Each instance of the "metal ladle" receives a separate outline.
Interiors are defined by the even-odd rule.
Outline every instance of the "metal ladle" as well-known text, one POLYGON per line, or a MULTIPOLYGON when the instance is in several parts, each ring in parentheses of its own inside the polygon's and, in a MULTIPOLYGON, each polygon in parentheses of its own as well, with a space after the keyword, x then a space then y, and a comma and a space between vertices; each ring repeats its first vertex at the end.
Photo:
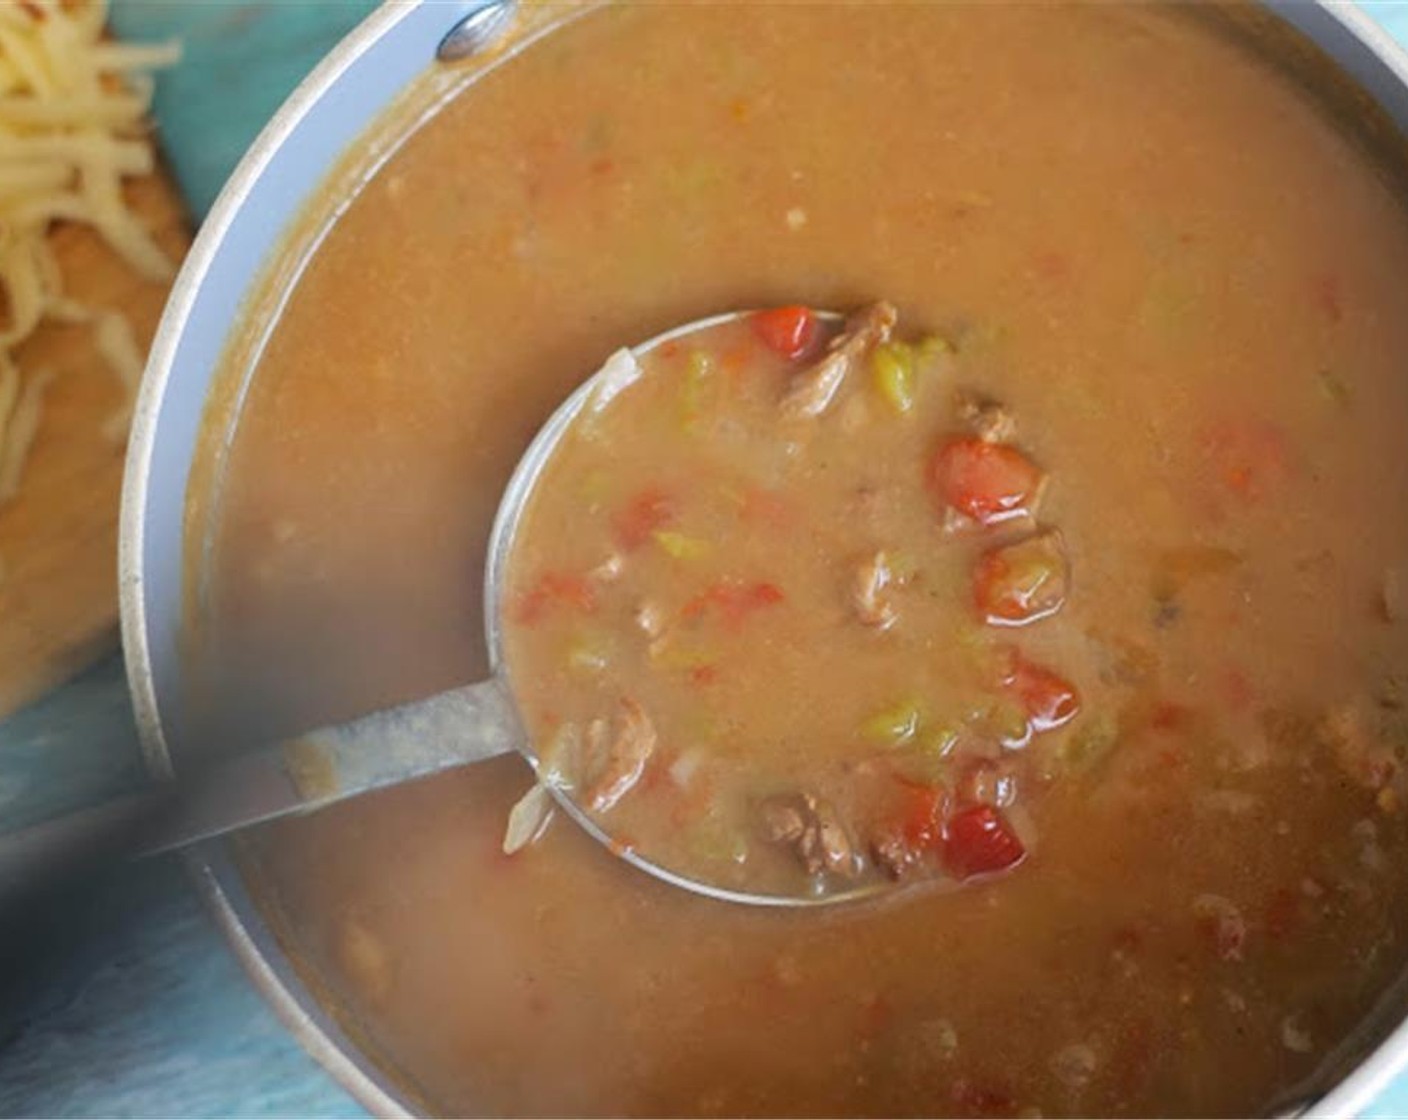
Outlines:
MULTIPOLYGON (((0 838, 0 897, 9 879, 30 875, 67 845, 74 846, 127 822, 140 822, 134 845, 137 854, 153 854, 186 846, 273 819, 310 812, 363 793, 516 751, 538 772, 540 762, 516 711, 505 665, 502 625, 507 570, 517 530, 543 470, 563 437, 588 403, 600 407, 639 375, 643 359, 658 348, 681 337, 743 319, 752 312, 735 311, 686 323, 612 356, 603 367, 568 396, 538 432, 518 464, 501 499, 490 538, 485 577, 485 631, 491 674, 488 679, 237 755, 194 776, 0 838)), ((638 850, 612 842, 612 836, 561 789, 548 785, 557 802, 581 827, 621 858, 671 884, 714 898, 753 905, 808 906, 849 900, 884 889, 884 884, 867 883, 827 893, 768 894, 736 890, 682 875, 638 850)), ((817 316, 828 323, 842 319, 837 313, 823 312, 817 316)))

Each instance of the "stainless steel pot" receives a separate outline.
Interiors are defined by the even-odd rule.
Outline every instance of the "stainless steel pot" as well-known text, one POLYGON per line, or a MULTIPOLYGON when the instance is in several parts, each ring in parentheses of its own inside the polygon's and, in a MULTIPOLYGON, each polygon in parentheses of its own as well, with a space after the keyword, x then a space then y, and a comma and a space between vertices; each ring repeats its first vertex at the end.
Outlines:
MULTIPOLYGON (((187 686, 180 649, 186 590, 184 518, 200 423, 219 362, 243 303, 285 232, 348 147, 430 67, 484 50, 512 23, 514 0, 391 0, 344 41, 291 96, 245 156, 214 206, 175 284, 155 341, 137 405, 126 465, 120 529, 120 586, 122 625, 129 681, 147 763, 155 775, 169 775, 182 764, 187 686)), ((298 978, 287 955, 264 923, 225 847, 211 843, 189 856, 195 877, 241 962, 293 1033, 338 1081, 374 1113, 403 1116, 415 1112, 411 1100, 360 1051, 298 978)), ((1265 7, 1317 44, 1408 138, 1408 56, 1370 17, 1340 1, 1272 0, 1265 7)), ((1330 1064, 1345 1073, 1333 1090, 1304 1105, 1306 1116, 1355 1115, 1408 1066, 1407 977, 1384 996, 1370 1027, 1378 1037, 1350 1040, 1330 1064)), ((439 99, 449 98, 480 72, 532 41, 529 35, 476 70, 447 69, 430 84, 439 99)))

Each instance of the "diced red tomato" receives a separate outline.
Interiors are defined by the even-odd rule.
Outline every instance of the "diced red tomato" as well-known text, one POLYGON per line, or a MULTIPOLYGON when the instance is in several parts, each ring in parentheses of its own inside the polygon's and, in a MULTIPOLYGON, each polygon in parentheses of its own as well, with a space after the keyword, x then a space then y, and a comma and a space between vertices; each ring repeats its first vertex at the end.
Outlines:
POLYGON ((791 518, 791 509, 785 501, 777 492, 760 486, 750 485, 742 491, 739 513, 741 518, 753 525, 764 525, 775 528, 785 525, 791 518))
POLYGON ((1016 694, 1026 712, 1033 731, 1039 733, 1057 728, 1070 721, 1080 710, 1080 699, 1073 685, 1047 668, 1030 662, 1018 655, 1012 659, 1010 675, 1005 682, 1016 694))
POLYGON ((636 495, 613 519, 613 528, 618 541, 626 550, 635 550, 648 542, 655 531, 673 523, 676 517, 671 499, 664 491, 657 488, 647 488, 636 495))
POLYGON ((1019 543, 990 551, 981 557, 975 569, 973 586, 976 605, 986 621, 994 625, 1015 626, 1033 622, 1055 613, 1065 602, 1068 578, 1068 564, 1059 531, 1050 530, 1019 543))
POLYGON ((907 786, 902 818, 900 824, 900 834, 906 846, 912 851, 918 852, 936 847, 943 842, 944 834, 944 816, 947 805, 947 791, 941 786, 907 786))
POLYGON ((1207 429, 1202 437, 1202 448, 1219 482, 1236 496, 1252 503, 1265 499, 1284 483, 1291 473, 1291 455, 1286 436, 1280 428, 1266 420, 1252 419, 1219 423, 1207 429))
POLYGON ((752 316, 751 321, 755 333, 770 349, 790 360, 794 360, 806 353, 815 337, 817 328, 816 316, 812 310, 803 306, 787 306, 757 312, 752 316))
POLYGON ((1192 712, 1187 706, 1169 701, 1161 701, 1156 703, 1150 716, 1150 727, 1158 731, 1176 732, 1184 730, 1191 720, 1192 712))
POLYGON ((781 589, 774 584, 766 582, 745 584, 728 581, 722 581, 711 586, 686 603, 682 611, 682 617, 686 619, 698 618, 711 608, 716 609, 727 625, 737 626, 757 610, 780 603, 786 598, 781 589))
POLYGON ((534 585, 517 597, 511 613, 516 622, 525 626, 532 626, 541 620, 548 610, 554 607, 561 607, 586 613, 594 612, 597 604, 595 591, 590 581, 582 576, 556 572, 547 572, 542 575, 534 585))
POLYGON ((950 872, 962 880, 1006 870, 1019 864, 1026 856, 1025 848, 999 810, 986 805, 978 805, 961 811, 950 818, 944 850, 944 861, 950 872))
POLYGON ((755 605, 769 605, 782 602, 784 598, 783 592, 774 584, 763 582, 752 585, 748 594, 750 602, 755 605))
POLYGON ((930 461, 928 479, 931 490, 943 505, 954 509, 983 525, 992 525, 1032 512, 1044 479, 1044 473, 1015 448, 1007 444, 991 443, 976 437, 960 437, 948 441, 937 450, 930 461))

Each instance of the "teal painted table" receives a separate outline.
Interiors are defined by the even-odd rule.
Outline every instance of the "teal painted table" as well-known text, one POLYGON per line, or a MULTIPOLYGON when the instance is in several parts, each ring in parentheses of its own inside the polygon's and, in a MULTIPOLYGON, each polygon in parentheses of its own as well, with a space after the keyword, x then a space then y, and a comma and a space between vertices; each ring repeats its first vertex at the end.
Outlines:
MULTIPOLYGON (((295 1044, 246 981, 174 858, 124 869, 87 901, 87 916, 102 934, 79 945, 46 989, 17 1036, 0 1040, 0 1115, 95 1116, 361 1116, 365 1113, 295 1044)), ((373 6, 366 0, 285 0, 278 2, 115 0, 113 17, 120 34, 136 39, 181 35, 188 49, 182 65, 161 80, 156 104, 162 139, 193 213, 203 215, 238 157, 285 95, 327 49, 373 6)), ((140 784, 142 771, 121 665, 115 657, 0 726, 0 830, 23 825, 140 784)), ((1365 5, 1403 43, 1408 44, 1408 2, 1365 5)), ((1382 1096, 1368 1117, 1408 1116, 1407 1076, 1382 1096)))

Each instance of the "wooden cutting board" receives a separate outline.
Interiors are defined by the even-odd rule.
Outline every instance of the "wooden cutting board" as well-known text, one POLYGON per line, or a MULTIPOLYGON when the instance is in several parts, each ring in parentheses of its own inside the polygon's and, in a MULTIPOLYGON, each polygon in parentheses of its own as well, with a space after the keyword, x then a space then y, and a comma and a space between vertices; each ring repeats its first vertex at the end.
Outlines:
MULTIPOLYGON (((23 373, 51 368, 58 376, 46 395, 42 420, 18 498, 0 509, 0 719, 118 646, 116 540, 124 448, 102 433, 104 422, 122 405, 123 391, 95 349, 86 327, 44 325, 15 355, 23 373)), ((130 317, 139 346, 148 347, 165 302, 168 285, 140 280, 88 230, 67 225, 50 233, 69 293, 93 306, 122 311, 130 317)), ((174 262, 180 262, 190 242, 189 225, 181 199, 165 170, 132 183, 128 199, 174 262)))

